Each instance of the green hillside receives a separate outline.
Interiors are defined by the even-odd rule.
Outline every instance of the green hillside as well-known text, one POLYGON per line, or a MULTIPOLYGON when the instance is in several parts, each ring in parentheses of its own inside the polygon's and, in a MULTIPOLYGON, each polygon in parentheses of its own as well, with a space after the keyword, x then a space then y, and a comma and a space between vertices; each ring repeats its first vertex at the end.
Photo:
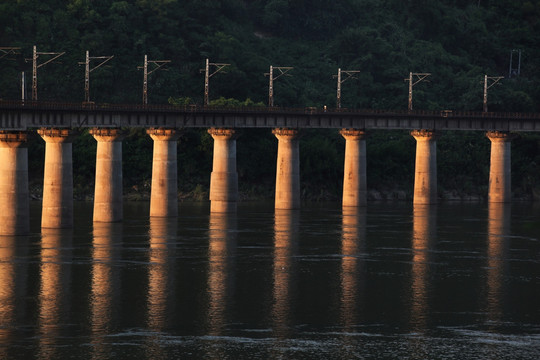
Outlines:
MULTIPOLYGON (((489 93, 489 111, 540 111, 540 1, 480 0, 476 1, 380 0, 245 0, 192 0, 186 1, 164 0, 115 1, 93 0, 50 1, 24 0, 17 1, 1 0, 0 5, 0 47, 20 47, 21 54, 0 59, 0 99, 20 98, 20 72, 31 73, 32 45, 42 52, 66 52, 58 61, 39 68, 39 100, 82 101, 84 97, 84 66, 79 65, 88 49, 91 56, 114 55, 114 59, 91 74, 91 99, 96 102, 140 103, 142 96, 142 66, 145 53, 152 60, 172 60, 165 71, 156 71, 149 78, 149 103, 188 100, 201 105, 203 99, 204 77, 200 71, 206 58, 229 66, 210 80, 210 97, 215 101, 221 97, 267 103, 269 66, 292 66, 291 77, 280 77, 275 83, 275 104, 281 106, 335 106, 337 69, 362 71, 342 85, 342 106, 353 108, 405 109, 407 105, 407 83, 403 81, 411 71, 431 73, 429 81, 414 86, 414 109, 482 110, 482 76, 504 76, 500 86, 494 86, 489 93), (509 77, 511 50, 521 50, 520 74, 509 77)), ((489 141, 482 134, 447 133, 439 139, 439 182, 441 191, 482 194, 486 188, 489 157, 489 141)), ((411 191, 414 163, 414 139, 404 132, 373 132, 368 141, 368 178, 370 189, 411 191)), ((343 141, 337 131, 307 131, 301 146, 303 187, 308 198, 336 197, 340 193, 343 152, 343 141)), ((238 141, 238 167, 242 189, 247 193, 272 195, 274 151, 277 143, 269 131, 247 130, 238 141)), ((211 167, 212 139, 201 130, 185 132, 179 146, 179 173, 182 190, 205 192, 211 167)), ((513 142, 514 189, 519 194, 530 194, 540 180, 538 138, 535 134, 525 134, 513 142)), ((143 186, 150 176, 151 142, 141 131, 134 131, 124 144, 126 188, 143 186)), ((76 180, 92 178, 93 140, 84 134, 78 140, 88 146, 74 146, 76 180)), ((32 160, 39 172, 42 146, 37 140, 31 147, 32 160)), ((518 52, 513 52, 513 69, 518 67, 518 52)))

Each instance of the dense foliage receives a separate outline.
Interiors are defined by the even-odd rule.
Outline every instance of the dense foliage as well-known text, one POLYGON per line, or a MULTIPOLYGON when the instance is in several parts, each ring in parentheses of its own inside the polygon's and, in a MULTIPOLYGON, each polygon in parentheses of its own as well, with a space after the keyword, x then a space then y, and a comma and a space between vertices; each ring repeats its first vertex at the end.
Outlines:
MULTIPOLYGON (((152 73, 149 80, 149 103, 202 103, 204 59, 231 65, 210 80, 210 95, 213 100, 246 99, 247 104, 267 103, 268 66, 294 66, 290 77, 281 77, 275 83, 275 104, 282 106, 334 106, 337 68, 362 71, 343 84, 342 103, 344 107, 402 109, 407 107, 407 83, 402 80, 411 72, 431 72, 430 81, 417 84, 414 89, 414 108, 419 109, 482 110, 482 76, 505 76, 501 86, 491 87, 489 94, 489 109, 493 111, 540 111, 540 1, 488 0, 336 0, 131 0, 127 1, 93 0, 0 0, 0 46, 20 47, 21 54, 0 59, 0 98, 14 99, 20 96, 19 72, 31 73, 32 45, 42 52, 66 52, 58 61, 38 69, 39 100, 82 101, 84 96, 84 54, 88 49, 91 56, 115 55, 111 62, 91 73, 91 99, 97 102, 140 103, 142 95, 142 66, 145 53, 152 60, 172 60, 166 70, 152 73), (512 49, 521 49, 520 75, 508 79, 512 49)), ((487 185, 487 167, 489 163, 489 141, 481 134, 447 133, 439 139, 439 181, 442 189, 481 193, 487 185)), ((410 191, 414 164, 414 141, 408 134, 399 132, 375 132, 368 141, 368 180, 371 188, 390 189, 397 187, 410 191)), ((307 131, 302 140, 302 173, 307 196, 335 196, 340 190, 343 152, 343 141, 337 131, 307 131)), ((247 130, 238 140, 238 171, 245 191, 273 183, 275 140, 269 131, 247 130)), ((212 139, 202 130, 186 130, 179 144, 179 176, 186 191, 206 188, 211 167, 212 139)), ((538 136, 531 134, 514 139, 513 168, 515 191, 531 192, 540 178, 538 136)), ((142 131, 132 131, 124 143, 126 187, 143 186, 150 176, 151 142, 142 131)), ((86 146, 74 146, 76 170, 81 178, 92 178, 93 144, 87 133, 78 140, 86 146)), ((37 142, 31 149, 31 154, 41 154, 42 146, 37 142)), ((517 52, 512 63, 517 69, 517 52)))

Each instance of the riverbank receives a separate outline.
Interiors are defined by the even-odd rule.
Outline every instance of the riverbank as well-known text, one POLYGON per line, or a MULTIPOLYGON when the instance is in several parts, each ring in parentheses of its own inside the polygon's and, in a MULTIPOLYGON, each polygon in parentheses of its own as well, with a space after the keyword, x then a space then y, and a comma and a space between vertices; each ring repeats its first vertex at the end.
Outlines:
MULTIPOLYGON (((413 190, 408 191, 401 189, 369 189, 366 196, 368 201, 413 201, 413 190)), ((453 189, 439 191, 439 201, 446 201, 482 202, 487 200, 487 190, 475 193, 466 193, 453 189)), ((238 201, 245 201, 272 200, 274 197, 274 189, 258 186, 250 188, 240 189, 238 195, 238 201)), ((178 195, 178 201, 199 201, 203 202, 209 200, 209 192, 207 188, 201 185, 197 185, 191 191, 185 191, 179 190, 178 195)), ((123 198, 127 201, 150 201, 150 186, 134 186, 129 188, 124 188, 123 198)), ((322 190, 318 192, 302 191, 302 201, 318 202, 335 201, 341 201, 341 195, 322 190)), ((540 201, 540 189, 532 189, 529 194, 522 191, 514 191, 512 199, 515 201, 540 201)), ((74 199, 78 201, 93 201, 94 193, 87 188, 74 188, 74 199)), ((42 186, 34 185, 30 187, 30 200, 42 201, 43 190, 42 186)))

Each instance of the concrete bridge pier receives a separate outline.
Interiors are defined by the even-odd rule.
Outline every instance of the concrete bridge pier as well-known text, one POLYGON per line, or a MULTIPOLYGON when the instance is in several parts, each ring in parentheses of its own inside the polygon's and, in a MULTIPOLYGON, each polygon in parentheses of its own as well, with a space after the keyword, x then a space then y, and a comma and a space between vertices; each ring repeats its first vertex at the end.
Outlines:
POLYGON ((177 141, 180 134, 176 129, 166 128, 151 128, 146 131, 154 141, 150 207, 150 216, 163 217, 175 217, 178 213, 178 191, 177 168, 177 141))
POLYGON ((42 215, 41 228, 73 228, 73 173, 72 150, 72 141, 76 134, 75 130, 62 128, 42 128, 37 131, 46 143, 45 150, 45 158, 43 192, 42 215))
POLYGON ((123 220, 122 181, 122 141, 124 134, 120 129, 114 128, 94 128, 89 131, 97 141, 96 164, 95 187, 93 217, 93 222, 117 222, 123 220))
POLYGON ((0 203, 3 208, 0 214, 0 235, 25 235, 29 233, 29 194, 28 171, 28 150, 26 146, 27 133, 23 131, 0 131, 0 203))
POLYGON ((366 148, 365 131, 356 129, 341 129, 340 134, 346 139, 344 170, 343 190, 342 207, 361 207, 366 206, 367 200, 366 160, 366 148))
POLYGON ((490 170, 489 183, 488 202, 499 203, 511 202, 511 142, 512 136, 509 132, 495 131, 489 131, 485 134, 491 140, 490 170))
POLYGON ((278 152, 277 157, 276 180, 275 209, 296 209, 300 208, 300 174, 299 163, 300 165, 299 153, 298 130, 286 128, 276 128, 271 132, 278 138, 278 152))
POLYGON ((236 164, 236 137, 235 130, 223 128, 212 128, 207 131, 214 138, 213 165, 210 182, 210 199, 211 203, 210 212, 235 212, 237 208, 238 188, 238 178, 236 164))
POLYGON ((411 135, 417 140, 415 167, 414 193, 413 204, 433 204, 437 203, 437 172, 436 149, 436 135, 434 131, 422 129, 423 130, 412 130, 411 135))

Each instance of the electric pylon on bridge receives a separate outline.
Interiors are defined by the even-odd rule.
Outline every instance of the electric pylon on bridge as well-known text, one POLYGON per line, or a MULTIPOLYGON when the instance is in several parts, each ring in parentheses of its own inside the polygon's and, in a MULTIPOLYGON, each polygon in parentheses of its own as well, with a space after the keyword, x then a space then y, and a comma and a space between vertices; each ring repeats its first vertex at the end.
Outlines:
MULTIPOLYGON (((20 54, 20 47, 0 47, 0 60, 4 59, 5 58, 7 60, 16 60, 9 56, 11 56, 20 54)), ((24 77, 24 72, 23 75, 23 79, 24 77)), ((23 98, 24 100, 24 96, 23 94, 23 98)))
MULTIPOLYGON (((11 55, 16 55, 20 54, 20 47, 0 47, 0 59, 6 58, 11 55)), ((8 58, 8 59, 12 60, 13 59, 8 58)))
POLYGON ((348 80, 349 79, 358 79, 353 75, 360 72, 359 70, 342 70, 338 67, 338 74, 333 76, 335 79, 337 76, 337 93, 336 104, 336 108, 340 109, 341 107, 341 84, 348 80), (345 74, 346 76, 343 80, 342 78, 342 74, 345 74))
POLYGON ((510 58, 509 73, 508 78, 517 77, 521 76, 520 75, 521 65, 521 49, 512 49, 510 53, 510 58), (514 52, 517 52, 518 57, 517 62, 517 67, 514 67, 513 62, 513 56, 514 52))
POLYGON ((292 67, 275 67, 271 65, 270 66, 269 73, 265 73, 264 75, 269 77, 269 97, 268 106, 273 108, 274 104, 274 99, 273 95, 274 93, 273 84, 274 80, 275 80, 285 75, 287 76, 291 76, 291 75, 287 73, 294 68, 292 67), (274 78, 274 72, 273 71, 274 69, 278 70, 280 73, 276 76, 274 78))
POLYGON ((86 58, 85 62, 79 62, 79 65, 85 65, 85 102, 90 102, 90 73, 103 65, 115 56, 109 56, 89 57, 89 51, 86 51, 86 58), (92 68, 90 66, 90 60, 102 60, 97 65, 92 68))
POLYGON ((144 57, 144 64, 141 68, 139 65, 138 69, 143 69, 143 104, 147 106, 148 100, 148 76, 154 72, 160 69, 167 64, 171 62, 171 60, 148 60, 147 54, 144 57), (152 70, 148 71, 149 64, 156 66, 152 70))
POLYGON ((209 79, 214 75, 221 71, 225 67, 230 65, 231 64, 221 63, 210 63, 208 58, 207 57, 205 64, 205 69, 200 69, 200 72, 204 71, 205 73, 205 78, 204 99, 204 105, 209 105, 209 79), (212 73, 210 73, 210 66, 215 66, 216 70, 212 73))
POLYGON ((33 48, 33 52, 32 63, 33 64, 32 71, 32 100, 37 102, 38 98, 37 89, 38 84, 37 75, 37 69, 38 69, 48 64, 65 54, 65 52, 38 52, 36 47, 34 44, 33 48), (39 65, 38 63, 38 59, 40 55, 52 56, 47 60, 39 65))
POLYGON ((488 94, 487 90, 496 84, 502 79, 505 78, 501 76, 497 77, 489 77, 485 74, 483 84, 484 84, 483 101, 483 112, 488 112, 488 108, 487 103, 488 94))
POLYGON ((404 81, 408 81, 409 83, 408 100, 408 110, 411 111, 413 110, 412 102, 413 94, 413 86, 424 80, 429 76, 431 76, 431 73, 416 73, 410 72, 409 74, 409 78, 404 79, 404 81))

